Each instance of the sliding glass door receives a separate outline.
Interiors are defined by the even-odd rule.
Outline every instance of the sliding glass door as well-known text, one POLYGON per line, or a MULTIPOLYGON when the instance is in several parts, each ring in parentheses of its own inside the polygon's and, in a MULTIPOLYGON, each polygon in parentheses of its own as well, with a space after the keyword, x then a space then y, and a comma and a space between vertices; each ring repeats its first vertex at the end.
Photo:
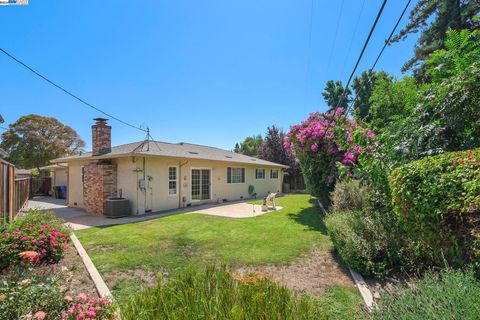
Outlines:
POLYGON ((210 195, 211 187, 211 169, 191 169, 191 198, 194 202, 196 199, 197 201, 202 200, 207 200, 211 199, 210 195))

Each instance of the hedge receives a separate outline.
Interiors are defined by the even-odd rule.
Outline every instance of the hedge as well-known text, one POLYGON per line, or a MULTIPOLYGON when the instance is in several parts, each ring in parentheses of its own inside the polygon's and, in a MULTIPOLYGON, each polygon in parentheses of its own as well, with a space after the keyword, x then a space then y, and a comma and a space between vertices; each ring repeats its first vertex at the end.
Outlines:
POLYGON ((405 229, 412 239, 417 240, 424 250, 430 251, 432 262, 443 263, 445 258, 451 264, 462 264, 466 260, 478 257, 480 238, 478 234, 480 226, 480 149, 446 153, 439 155, 431 156, 409 163, 394 170, 390 175, 389 179, 394 209, 405 229))

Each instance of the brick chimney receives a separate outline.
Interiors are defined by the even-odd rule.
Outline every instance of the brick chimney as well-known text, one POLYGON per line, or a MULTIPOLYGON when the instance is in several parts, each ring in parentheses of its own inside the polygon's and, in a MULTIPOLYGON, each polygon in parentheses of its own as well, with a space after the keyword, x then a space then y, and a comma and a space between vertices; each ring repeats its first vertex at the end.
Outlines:
POLYGON ((109 153, 111 152, 111 126, 108 126, 107 123, 108 119, 102 118, 95 118, 96 123, 92 127, 92 155, 97 156, 109 153))

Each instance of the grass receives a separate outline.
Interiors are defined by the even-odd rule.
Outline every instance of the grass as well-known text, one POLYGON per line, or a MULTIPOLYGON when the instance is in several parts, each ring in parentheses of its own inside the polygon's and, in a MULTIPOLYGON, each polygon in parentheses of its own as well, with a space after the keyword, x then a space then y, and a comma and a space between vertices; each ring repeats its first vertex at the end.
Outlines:
MULTIPOLYGON (((284 209, 253 218, 237 219, 199 214, 183 214, 130 224, 93 228, 77 232, 77 236, 89 254, 96 266, 103 275, 115 277, 119 273, 129 274, 132 270, 145 270, 159 274, 166 272, 172 281, 190 269, 198 270, 208 268, 214 265, 226 265, 231 268, 247 265, 285 264, 314 249, 332 250, 332 244, 318 210, 311 201, 309 195, 290 195, 276 199, 276 203, 284 209)), ((361 297, 356 289, 351 287, 333 286, 326 288, 324 295, 316 303, 329 318, 352 318, 360 312, 361 297)), ((135 298, 147 299, 149 293, 137 293, 145 281, 133 276, 118 280, 112 289, 115 296, 130 308, 135 298)), ((152 297, 152 301, 136 301, 140 303, 152 303, 158 298, 152 297)), ((144 291, 152 293, 159 288, 144 291)), ((147 316, 139 319, 156 319, 147 316)), ((296 320, 301 317, 289 317, 296 320)))
POLYGON ((254 218, 236 219, 197 214, 178 215, 130 224, 95 228, 79 231, 77 235, 101 273, 145 268, 156 272, 162 270, 174 273, 191 265, 204 266, 213 263, 227 264, 231 266, 268 264, 284 264, 315 248, 330 250, 332 245, 324 224, 317 210, 309 201, 309 195, 291 195, 277 199, 277 205, 285 207, 279 211, 265 214, 254 218))
POLYGON ((407 320, 440 319, 480 319, 480 283, 473 272, 469 271, 465 273, 459 270, 446 269, 437 273, 429 272, 422 280, 414 282, 410 287, 400 287, 394 292, 384 295, 380 301, 379 309, 373 315, 373 319, 383 319, 390 320, 403 319, 407 320))
POLYGON ((122 309, 122 315, 125 320, 133 319, 138 320, 171 319, 304 319, 355 319, 362 315, 348 305, 355 299, 359 300, 358 293, 336 287, 329 288, 322 300, 306 295, 298 296, 288 289, 273 282, 264 274, 252 274, 244 276, 232 276, 226 268, 207 267, 203 270, 197 270, 187 269, 172 279, 160 278, 158 286, 146 290, 132 297, 125 302, 122 309))

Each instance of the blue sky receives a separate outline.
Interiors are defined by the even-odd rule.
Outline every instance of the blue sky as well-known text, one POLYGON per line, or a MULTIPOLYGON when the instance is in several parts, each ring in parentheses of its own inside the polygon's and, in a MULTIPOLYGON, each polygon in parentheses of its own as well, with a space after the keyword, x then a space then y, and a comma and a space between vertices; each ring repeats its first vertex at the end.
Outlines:
MULTIPOLYGON (((248 135, 264 133, 269 125, 274 124, 286 129, 307 117, 309 113, 326 109, 321 93, 327 79, 339 79, 346 82, 382 0, 345 0, 335 42, 334 38, 342 0, 313 0, 313 12, 310 0, 174 1, 155 0, 139 1, 75 1, 31 0, 28 6, 0 7, 1 34, 0 46, 39 71, 91 103, 120 118, 137 125, 149 126, 155 139, 172 142, 182 141, 215 146, 228 149, 248 135)), ((69 97, 0 54, 0 111, 7 124, 26 114, 34 113, 54 117, 75 129, 90 147, 92 118, 102 115, 69 97)), ((407 1, 389 1, 358 71, 369 68, 407 1)), ((401 65, 411 57, 416 35, 387 48, 377 68, 400 76, 401 65)), ((111 120, 113 145, 142 140, 145 134, 111 120)), ((400 26, 406 24, 406 16, 400 26)))

